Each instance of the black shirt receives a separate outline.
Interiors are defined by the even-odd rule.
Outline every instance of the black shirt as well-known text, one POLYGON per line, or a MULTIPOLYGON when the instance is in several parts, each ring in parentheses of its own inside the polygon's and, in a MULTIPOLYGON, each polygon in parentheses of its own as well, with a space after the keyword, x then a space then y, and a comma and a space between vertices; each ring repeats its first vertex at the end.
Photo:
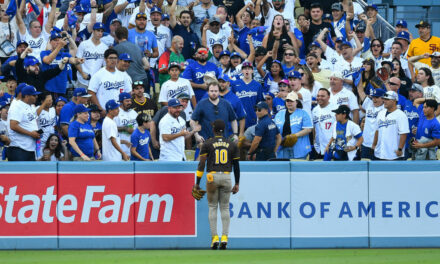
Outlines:
POLYGON ((232 172, 233 159, 239 159, 240 157, 239 151, 237 145, 233 142, 228 140, 224 137, 215 136, 209 139, 203 144, 200 152, 200 156, 207 156, 207 171, 209 172, 213 171, 220 172, 232 172))
POLYGON ((188 32, 187 28, 182 25, 178 24, 177 23, 173 29, 172 27, 172 32, 174 36, 177 35, 181 36, 184 40, 184 46, 182 50, 182 54, 186 60, 192 58, 192 53, 193 49, 194 49, 200 45, 200 41, 199 38, 196 33, 194 33, 191 28, 188 32))
POLYGON ((324 28, 328 28, 331 29, 330 32, 332 38, 335 37, 336 37, 333 26, 329 23, 325 22, 320 23, 322 24, 317 25, 312 22, 311 21, 310 26, 308 32, 304 33, 303 34, 305 47, 308 49, 309 45, 315 40, 319 34, 324 28))

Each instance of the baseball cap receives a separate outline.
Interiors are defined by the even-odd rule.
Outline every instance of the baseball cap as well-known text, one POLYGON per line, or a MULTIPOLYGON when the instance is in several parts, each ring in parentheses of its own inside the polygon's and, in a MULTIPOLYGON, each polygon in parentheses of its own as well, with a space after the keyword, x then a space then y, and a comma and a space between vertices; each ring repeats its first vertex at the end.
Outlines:
POLYGON ((168 69, 169 71, 172 67, 176 67, 180 69, 178 70, 181 70, 181 66, 180 63, 175 62, 170 62, 172 63, 169 63, 168 69))
POLYGON ((186 93, 181 93, 175 98, 180 99, 188 99, 189 100, 190 99, 190 95, 186 93))
POLYGON ((212 125, 215 131, 222 132, 225 130, 225 123, 222 119, 218 119, 213 122, 212 121, 212 125))
POLYGON ((58 38, 62 38, 61 34, 59 32, 53 31, 52 31, 50 36, 50 40, 53 40, 58 38))
POLYGON ((221 58, 223 56, 229 56, 232 54, 227 50, 222 50, 224 51, 220 52, 219 58, 221 58))
POLYGON ((22 44, 26 44, 24 45, 28 46, 28 43, 26 41, 22 40, 18 40, 16 46, 17 47, 21 45, 22 44))
POLYGON ((109 111, 115 109, 119 107, 119 104, 114 100, 112 99, 108 101, 105 105, 106 112, 107 111, 109 111))
POLYGON ((24 67, 32 66, 40 63, 37 58, 36 58, 33 56, 27 56, 24 60, 24 67))
POLYGON ((331 11, 332 10, 342 11, 343 9, 343 7, 341 3, 339 2, 335 2, 337 3, 333 3, 331 7, 331 11))
POLYGON ((390 66, 391 70, 395 69, 394 68, 394 66, 392 62, 390 61, 382 61, 381 64, 383 66, 386 64, 390 66))
POLYGON ((162 14, 162 19, 161 20, 163 21, 167 19, 170 20, 170 16, 166 13, 164 14, 162 14))
POLYGON ((251 62, 247 61, 246 61, 242 64, 242 68, 248 67, 253 68, 253 66, 251 62))
POLYGON ((21 90, 22 96, 29 95, 38 95, 42 93, 40 92, 38 92, 35 87, 30 85, 27 85, 21 90))
POLYGON ((309 49, 313 48, 311 47, 316 47, 321 48, 321 45, 316 41, 312 42, 309 46, 309 49))
POLYGON ((135 19, 139 19, 142 18, 147 19, 147 17, 145 13, 141 12, 139 13, 137 13, 135 19))
POLYGON ((400 26, 399 25, 405 28, 407 28, 407 22, 404 20, 399 20, 396 22, 396 26, 400 26))
POLYGON ((278 84, 278 85, 282 84, 286 84, 288 86, 289 85, 289 81, 287 79, 283 79, 279 81, 278 84))
POLYGON ((230 56, 231 58, 234 57, 240 57, 241 59, 241 55, 237 52, 232 52, 230 56))
POLYGON ((73 96, 76 97, 82 97, 87 98, 92 96, 86 92, 88 91, 84 88, 75 88, 73 92, 73 96))
POLYGON ((270 92, 263 92, 263 96, 265 97, 269 96, 273 98, 276 96, 272 93, 270 92))
POLYGON ((93 26, 93 30, 97 30, 102 29, 104 30, 104 24, 100 22, 96 22, 93 26))
POLYGON ((398 101, 398 96, 396 92, 392 91, 387 91, 383 97, 383 99, 398 101))
POLYGON ((218 79, 218 80, 222 80, 226 82, 230 82, 230 79, 228 75, 227 74, 223 74, 219 76, 218 79))
POLYGON ((339 71, 334 71, 330 74, 329 78, 333 78, 331 77, 336 78, 343 79, 342 73, 339 71))
POLYGON ((219 41, 215 41, 212 45, 211 43, 211 47, 213 47, 217 45, 219 45, 223 46, 223 44, 219 41))
POLYGON ((332 20, 330 19, 332 19, 332 15, 328 13, 327 13, 323 15, 323 20, 328 19, 332 20))
POLYGON ((340 37, 336 38, 335 42, 343 42, 344 41, 343 37, 340 37))
POLYGON ((350 108, 346 105, 341 105, 336 109, 331 111, 337 114, 345 114, 349 115, 350 113, 350 108))
POLYGON ((376 10, 377 11, 378 10, 377 5, 373 4, 372 5, 368 5, 365 9, 365 10, 372 9, 376 10))
POLYGON ((396 39, 403 39, 407 41, 408 42, 410 42, 410 37, 409 33, 405 31, 400 31, 402 32, 399 32, 395 38, 396 39))
POLYGON ((79 13, 88 13, 88 11, 85 6, 84 6, 80 4, 81 5, 77 5, 74 9, 74 12, 79 13))
POLYGON ((365 33, 366 29, 366 26, 364 22, 360 22, 362 23, 359 23, 355 30, 355 32, 360 32, 365 33))
POLYGON ((10 104, 6 101, 0 101, 0 110, 4 108, 6 106, 10 104))
POLYGON ((18 85, 15 90, 15 96, 16 98, 18 94, 21 93, 23 88, 27 86, 27 84, 25 83, 22 83, 18 84, 18 85))
POLYGON ((119 60, 128 61, 132 62, 131 56, 130 55, 126 53, 123 53, 119 55, 119 60))
POLYGON ((120 19, 116 18, 112 19, 110 24, 114 24, 112 23, 119 22, 122 26, 122 21, 120 19))
POLYGON ((411 86, 410 90, 418 91, 423 93, 423 87, 419 84, 417 83, 413 83, 412 88, 411 86))
POLYGON ((123 92, 119 94, 119 102, 121 102, 126 99, 130 99, 132 98, 130 94, 131 93, 123 92))
POLYGON ((287 96, 285 100, 287 101, 288 100, 293 101, 297 101, 298 99, 298 94, 297 96, 296 92, 292 91, 293 92, 290 92, 287 96))
POLYGON ((179 100, 175 98, 173 98, 169 100, 168 103, 168 107, 176 107, 181 106, 181 104, 179 100))
POLYGON ((416 28, 423 27, 429 27, 431 26, 430 23, 424 20, 421 21, 417 24, 415 26, 416 28))
POLYGON ((92 109, 86 108, 83 104, 79 104, 75 106, 74 110, 74 114, 76 114, 86 112, 88 112, 92 109))
POLYGON ((300 79, 302 78, 301 73, 300 73, 297 71, 290 71, 288 74, 288 78, 295 78, 300 79))
POLYGON ((94 104, 93 104, 89 106, 90 112, 100 112, 100 110, 98 106, 94 104))
POLYGON ((255 50, 255 56, 265 55, 267 52, 267 50, 262 46, 258 46, 255 50))
POLYGON ((216 16, 212 16, 209 21, 209 24, 218 23, 220 24, 220 19, 216 16))
POLYGON ((162 14, 162 12, 160 8, 156 6, 153 6, 150 11, 150 14, 154 13, 158 13, 162 14))
POLYGON ((62 101, 66 103, 68 103, 68 100, 62 96, 59 96, 55 101, 55 106, 58 102, 62 101))
POLYGON ((342 47, 347 46, 350 48, 352 48, 352 47, 351 43, 347 41, 343 41, 341 45, 340 44, 340 49, 342 49, 342 47))
POLYGON ((269 107, 267 103, 263 101, 260 101, 256 106, 257 109, 269 109, 269 107))
POLYGON ((440 52, 436 51, 437 52, 434 52, 430 55, 433 57, 440 57, 440 52))
POLYGON ((373 89, 371 93, 369 94, 373 97, 383 97, 385 95, 386 91, 387 90, 381 89, 373 89))

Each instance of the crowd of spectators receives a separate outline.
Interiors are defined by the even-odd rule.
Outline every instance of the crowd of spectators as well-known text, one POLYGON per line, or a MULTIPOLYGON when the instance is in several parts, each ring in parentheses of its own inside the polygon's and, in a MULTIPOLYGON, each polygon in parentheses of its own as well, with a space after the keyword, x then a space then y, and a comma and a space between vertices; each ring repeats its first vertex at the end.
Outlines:
POLYGON ((0 142, 3 160, 16 161, 102 160, 107 161, 138 160, 186 161, 190 152, 197 159, 201 143, 213 136, 211 123, 219 118, 226 122, 225 136, 239 145, 242 160, 294 159, 355 160, 365 159, 378 160, 434 160, 440 142, 440 38, 431 35, 431 23, 421 20, 416 26, 419 37, 412 36, 405 20, 396 21, 394 36, 378 17, 378 8, 374 5, 363 7, 354 0, 303 1, 299 0, 114 0, 40 1, 11 0, 0 7, 0 51, 2 87, 0 94, 0 142))

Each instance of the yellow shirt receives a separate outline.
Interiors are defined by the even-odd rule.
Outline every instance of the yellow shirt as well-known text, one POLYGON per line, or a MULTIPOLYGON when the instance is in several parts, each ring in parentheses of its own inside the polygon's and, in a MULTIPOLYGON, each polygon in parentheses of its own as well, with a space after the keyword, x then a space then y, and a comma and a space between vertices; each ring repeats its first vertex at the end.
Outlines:
MULTIPOLYGON (((428 41, 424 41, 419 38, 415 39, 411 42, 409 47, 408 50, 407 57, 409 58, 413 56, 424 55, 422 54, 428 53, 432 54, 433 52, 438 51, 440 52, 440 38, 435 36, 431 36, 431 37, 428 41)), ((420 62, 423 63, 427 64, 432 67, 430 58, 426 59, 421 59, 420 62)))

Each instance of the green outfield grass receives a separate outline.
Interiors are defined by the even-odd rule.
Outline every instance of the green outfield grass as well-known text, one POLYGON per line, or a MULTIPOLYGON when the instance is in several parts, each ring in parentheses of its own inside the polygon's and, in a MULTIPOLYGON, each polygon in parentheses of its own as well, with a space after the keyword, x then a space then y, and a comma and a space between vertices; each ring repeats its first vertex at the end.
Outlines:
POLYGON ((64 264, 71 263, 149 263, 178 264, 189 263, 193 264, 206 263, 237 263, 241 264, 256 263, 268 264, 289 263, 311 264, 320 263, 329 264, 360 263, 364 264, 381 263, 385 264, 404 263, 412 264, 419 263, 440 263, 440 249, 330 249, 326 250, 228 250, 226 251, 196 250, 81 250, 27 251, 0 251, 0 263, 42 263, 46 264, 55 263, 60 263, 64 264))

